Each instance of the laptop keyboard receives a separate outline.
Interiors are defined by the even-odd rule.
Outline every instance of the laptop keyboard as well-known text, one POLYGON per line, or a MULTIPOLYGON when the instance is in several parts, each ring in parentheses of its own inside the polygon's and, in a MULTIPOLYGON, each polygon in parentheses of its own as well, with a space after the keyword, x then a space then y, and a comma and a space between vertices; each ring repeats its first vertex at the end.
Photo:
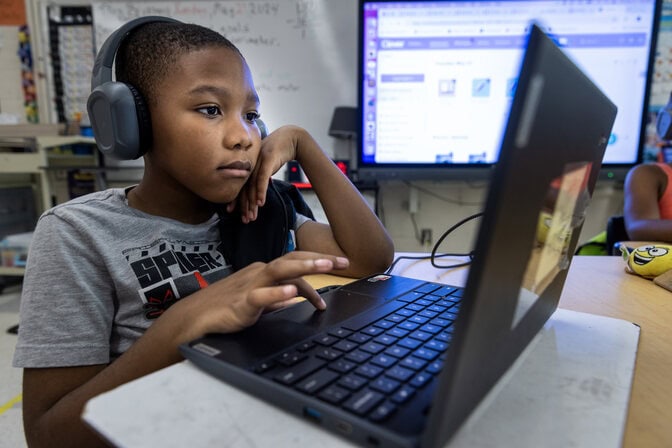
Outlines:
POLYGON ((427 387, 441 370, 447 348, 452 338, 453 324, 459 309, 463 289, 433 283, 427 283, 380 307, 348 320, 338 326, 299 344, 273 358, 260 363, 253 368, 255 372, 275 381, 343 408, 359 416, 364 416, 374 421, 384 421, 414 396, 421 389, 427 387))

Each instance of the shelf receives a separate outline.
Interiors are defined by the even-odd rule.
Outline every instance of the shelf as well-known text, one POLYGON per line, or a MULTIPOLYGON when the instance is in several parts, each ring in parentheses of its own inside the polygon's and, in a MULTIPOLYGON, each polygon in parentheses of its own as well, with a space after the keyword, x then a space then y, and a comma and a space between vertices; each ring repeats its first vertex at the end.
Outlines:
POLYGON ((0 172, 5 173, 40 173, 41 171, 40 166, 44 165, 44 158, 42 154, 38 153, 18 153, 0 152, 0 172))
POLYGON ((0 266, 0 276, 23 276, 25 272, 25 268, 21 267, 4 267, 0 266))
POLYGON ((45 150, 51 147, 62 146, 66 146, 76 144, 95 144, 95 139, 92 137, 88 137, 76 135, 72 135, 70 136, 40 136, 36 137, 37 143, 39 147, 45 150))

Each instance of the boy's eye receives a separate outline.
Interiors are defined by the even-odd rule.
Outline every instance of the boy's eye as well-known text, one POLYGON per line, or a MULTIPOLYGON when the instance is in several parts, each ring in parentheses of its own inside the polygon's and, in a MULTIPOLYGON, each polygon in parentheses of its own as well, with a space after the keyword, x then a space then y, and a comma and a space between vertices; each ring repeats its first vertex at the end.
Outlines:
POLYGON ((253 122, 254 122, 261 117, 260 116, 258 113, 254 112, 247 112, 245 116, 248 121, 253 122))
POLYGON ((197 111, 207 116, 211 116, 220 115, 221 113, 219 107, 215 106, 206 106, 204 107, 198 108, 197 111))

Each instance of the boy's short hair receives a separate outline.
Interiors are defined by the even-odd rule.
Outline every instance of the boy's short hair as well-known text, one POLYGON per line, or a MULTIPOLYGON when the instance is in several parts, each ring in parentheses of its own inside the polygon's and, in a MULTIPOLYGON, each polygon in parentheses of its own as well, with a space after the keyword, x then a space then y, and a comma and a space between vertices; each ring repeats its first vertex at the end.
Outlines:
POLYGON ((117 52, 115 60, 115 76, 117 81, 132 85, 139 91, 148 103, 154 102, 157 94, 156 89, 159 83, 170 73, 178 58, 186 53, 212 47, 219 47, 231 49, 244 59, 237 47, 224 36, 208 28, 195 24, 164 22, 150 22, 134 30, 124 39, 117 52))

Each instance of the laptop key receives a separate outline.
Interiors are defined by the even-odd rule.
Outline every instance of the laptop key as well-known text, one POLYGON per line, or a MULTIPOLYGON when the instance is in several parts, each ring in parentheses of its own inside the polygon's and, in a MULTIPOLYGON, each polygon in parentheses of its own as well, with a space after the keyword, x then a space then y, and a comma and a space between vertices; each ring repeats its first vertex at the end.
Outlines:
POLYGON ((395 300, 406 302, 413 302, 417 300, 425 295, 425 293, 418 292, 414 291, 411 291, 401 296, 396 298, 395 300))
POLYGON ((291 366, 299 362, 304 360, 308 355, 301 353, 292 351, 290 352, 285 352, 280 355, 276 360, 278 362, 283 365, 287 366, 291 366))
POLYGON ((443 364, 443 361, 439 360, 438 360, 431 363, 427 366, 426 371, 432 374, 436 374, 440 372, 442 368, 443 364))
POLYGON ((429 323, 420 327, 421 331, 429 333, 434 334, 438 333, 443 330, 443 328, 439 326, 429 323))
MULTIPOLYGON (((415 314, 415 311, 406 309, 400 309, 402 310, 398 310, 393 316, 399 315, 397 316, 402 316, 402 318, 403 320, 403 317, 407 317, 411 316, 415 314)), ((391 315, 390 318, 392 317, 391 315)))
POLYGON ((413 350, 419 347, 423 343, 419 340, 408 337, 399 341, 398 345, 403 347, 406 348, 413 350))
POLYGON ((419 330, 410 334, 409 337, 416 340, 424 342, 427 341, 433 337, 432 333, 430 333, 423 331, 419 330))
POLYGON ((361 333, 357 333, 352 335, 347 339, 353 342, 359 343, 363 343, 371 339, 371 336, 366 335, 361 333))
POLYGON ((338 384, 339 385, 352 391, 356 391, 362 388, 364 385, 368 383, 368 380, 360 376, 352 374, 349 374, 339 379, 338 384))
POLYGON ((424 293, 426 294, 431 293, 442 287, 442 285, 433 283, 427 283, 417 288, 415 288, 415 291, 424 293))
POLYGON ((317 396, 321 399, 329 402, 333 404, 338 404, 350 396, 350 392, 342 388, 335 385, 331 385, 322 390, 317 396))
POLYGON ((454 322, 451 320, 449 320, 441 318, 435 318, 430 321, 430 325, 431 324, 444 328, 449 326, 454 322))
POLYGON ((402 329, 398 327, 394 327, 385 334, 398 338, 402 338, 406 336, 410 333, 410 331, 402 329))
POLYGON ((392 401, 398 404, 401 404, 405 402, 409 399, 414 395, 416 390, 412 387, 407 385, 403 385, 391 398, 392 401))
POLYGON ((428 373, 424 372, 423 372, 417 375, 411 380, 409 384, 413 386, 418 388, 423 386, 432 379, 432 375, 428 373))
POLYGON ((443 285, 440 289, 439 289, 433 292, 432 294, 437 296, 444 297, 449 295, 453 293, 459 289, 457 288, 443 285))
POLYGON ((384 352, 384 353, 397 358, 401 358, 407 356, 410 351, 409 349, 397 346, 393 346, 384 352))
POLYGON ((310 375, 299 383, 296 388, 304 393, 313 394, 338 378, 340 374, 326 369, 322 369, 310 375))
POLYGON ((400 385, 398 381, 385 377, 380 377, 371 383, 369 387, 377 391, 388 395, 395 391, 400 385))
POLYGON ((343 352, 329 348, 324 347, 326 348, 321 348, 315 351, 314 354, 318 357, 329 361, 334 360, 340 357, 343 353, 343 352))
POLYGON ((262 373, 267 371, 274 367, 277 364, 273 361, 264 361, 255 366, 253 370, 256 373, 262 373))
POLYGON ((371 363, 384 368, 388 368, 394 364, 399 360, 393 356, 389 356, 385 354, 381 354, 374 357, 371 361, 371 363))
POLYGON ((386 371, 385 376, 396 379, 402 382, 406 381, 416 373, 412 370, 401 367, 397 365, 386 371))
POLYGON ((327 332, 332 335, 340 338, 344 338, 352 334, 352 331, 347 330, 343 328, 339 328, 337 329, 333 329, 327 332))
POLYGON ((407 368, 415 370, 419 370, 423 368, 428 362, 419 358, 416 358, 412 356, 410 356, 400 361, 400 365, 407 368))
POLYGON ((363 351, 373 354, 376 354, 382 351, 387 347, 385 345, 379 344, 375 342, 370 342, 365 344, 360 347, 363 351))
POLYGON ((393 344, 397 342, 399 338, 398 337, 394 337, 388 334, 377 336, 374 340, 375 343, 384 344, 382 345, 388 346, 393 344))
POLYGON ((314 341, 315 342, 323 346, 330 346, 334 344, 335 342, 339 340, 337 337, 328 334, 324 334, 315 338, 314 341))
POLYGON ((406 303, 397 301, 393 301, 384 305, 350 319, 345 323, 341 325, 345 329, 354 331, 358 331, 376 321, 404 307, 406 303))
POLYGON ((370 413, 369 418, 376 422, 380 422, 385 420, 392 415, 397 408, 393 403, 388 402, 384 402, 378 406, 370 413))
POLYGON ((420 305, 424 307, 431 305, 433 302, 433 301, 422 298, 417 300, 413 303, 420 305))
POLYGON ((340 373, 344 373, 348 372, 356 367, 358 365, 353 362, 348 361, 343 359, 338 360, 330 363, 329 368, 340 373))
POLYGON ((424 360, 431 361, 438 357, 440 353, 440 352, 436 351, 426 348, 420 348, 413 353, 413 356, 424 359, 424 360))
POLYGON ((374 326, 377 327, 384 329, 388 329, 394 326, 396 324, 395 323, 388 320, 382 320, 375 323, 374 326))
POLYGON ((372 379, 378 376, 384 369, 371 364, 366 364, 358 367, 354 372, 358 374, 367 378, 372 379))
POLYGON ((315 346, 314 342, 308 341, 301 344, 297 347, 297 350, 300 352, 305 352, 309 350, 315 346))
POLYGON ((362 363, 369 359, 372 355, 368 353, 364 352, 360 350, 356 350, 356 351, 349 353, 345 356, 345 359, 358 363, 362 363))
POLYGON ((362 333, 372 336, 376 336, 384 332, 384 330, 385 329, 374 326, 370 326, 361 331, 363 332, 362 333))
POLYGON ((344 408, 359 415, 365 415, 385 398, 383 395, 369 389, 364 389, 351 397, 343 404, 344 408))
POLYGON ((287 385, 291 385, 313 372, 322 367, 326 364, 326 362, 317 358, 310 357, 302 362, 290 367, 285 371, 274 376, 274 380, 287 385))
POLYGON ((452 340, 452 334, 445 331, 435 336, 435 339, 439 341, 447 344, 448 343, 452 340))
POLYGON ((441 352, 445 351, 448 347, 448 344, 444 342, 438 341, 437 339, 433 339, 425 344, 425 347, 434 350, 441 352))
POLYGON ((333 349, 336 349, 344 352, 348 352, 358 347, 358 343, 352 342, 346 340, 342 340, 332 346, 333 349))

